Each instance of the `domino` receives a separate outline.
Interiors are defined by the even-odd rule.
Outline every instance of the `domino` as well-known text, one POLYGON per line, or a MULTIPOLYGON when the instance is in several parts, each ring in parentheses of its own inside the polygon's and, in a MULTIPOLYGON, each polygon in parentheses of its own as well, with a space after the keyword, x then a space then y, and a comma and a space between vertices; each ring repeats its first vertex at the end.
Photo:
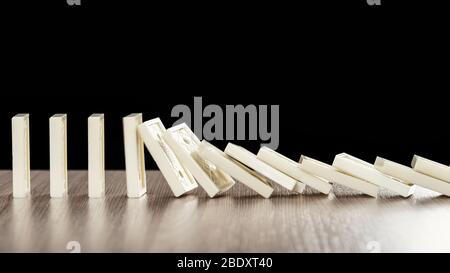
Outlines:
POLYGON ((219 168, 233 177, 265 198, 269 198, 272 194, 274 190, 271 184, 265 177, 261 175, 237 161, 227 155, 219 149, 214 146, 203 140, 198 148, 198 154, 203 158, 211 162, 219 168))
POLYGON ((138 198, 147 193, 145 166, 144 147, 143 141, 138 133, 138 127, 142 122, 142 113, 133 113, 123 118, 123 124, 125 159, 126 169, 127 191, 127 196, 130 198, 138 198))
POLYGON ((149 120, 138 126, 139 133, 144 142, 147 149, 150 153, 167 182, 175 197, 178 197, 198 187, 198 185, 191 173, 185 169, 167 143, 163 140, 163 136, 166 132, 166 129, 159 118, 154 118, 156 119, 149 120))
POLYGON ((416 171, 435 178, 446 182, 450 183, 450 167, 416 155, 415 154, 413 158, 411 164, 414 170, 416 171))
POLYGON ((92 114, 88 119, 88 196, 91 198, 101 198, 105 196, 105 174, 104 151, 104 114, 92 114))
POLYGON ((309 173, 314 175, 325 179, 334 183, 347 187, 373 197, 377 198, 379 188, 375 185, 364 180, 339 172, 336 168, 323 162, 301 155, 299 162, 301 169, 309 173))
POLYGON ((450 183, 443 181, 421 173, 415 171, 411 168, 389 160, 379 157, 377 157, 374 165, 376 169, 386 174, 408 182, 412 184, 418 185, 423 187, 440 193, 445 195, 450 196, 450 183))
POLYGON ((411 186, 403 181, 394 178, 384 174, 379 171, 371 164, 347 154, 343 153, 336 155, 333 164, 333 166, 342 171, 346 173, 374 184, 392 191, 404 197, 407 197, 414 193, 415 187, 414 185, 411 186))
POLYGON ((68 184, 67 161, 67 114, 54 114, 50 119, 50 196, 53 198, 61 198, 67 196, 68 192, 68 184))
POLYGON ((29 137, 29 114, 18 114, 12 118, 12 152, 13 174, 13 198, 22 198, 30 196, 30 160, 29 137))
MULTIPOLYGON (((257 158, 271 166, 276 169, 297 180, 297 184, 305 184, 317 190, 322 193, 327 194, 331 191, 332 185, 327 181, 319 177, 310 174, 301 169, 300 164, 271 149, 267 147, 262 147, 257 154, 257 158)), ((302 186, 299 187, 302 188, 302 186)))
POLYGON ((197 137, 185 123, 169 128, 162 138, 168 143, 180 161, 194 177, 197 181, 207 193, 211 197, 228 190, 236 183, 231 176, 219 169, 217 169, 215 165, 199 156, 197 152, 200 141, 197 137))
POLYGON ((296 180, 286 175, 258 159, 256 155, 241 147, 240 146, 229 143, 225 149, 225 153, 231 157, 252 169, 259 173, 268 178, 272 181, 287 189, 292 191, 297 184, 296 180))

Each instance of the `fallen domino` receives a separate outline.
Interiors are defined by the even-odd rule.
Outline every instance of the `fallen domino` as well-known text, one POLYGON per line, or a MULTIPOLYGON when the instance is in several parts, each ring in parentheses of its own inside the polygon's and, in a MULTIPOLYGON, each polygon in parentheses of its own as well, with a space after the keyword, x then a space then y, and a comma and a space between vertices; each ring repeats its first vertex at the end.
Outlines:
POLYGON ((331 191, 332 185, 326 180, 316 176, 312 175, 301 169, 300 164, 271 149, 267 147, 261 147, 257 155, 257 158, 289 176, 297 180, 296 188, 303 189, 305 184, 317 190, 322 193, 327 194, 331 191))
POLYGON ((341 171, 358 178, 363 179, 380 187, 385 188, 398 194, 404 197, 410 196, 415 191, 415 187, 413 184, 412 186, 403 181, 386 175, 377 170, 373 165, 369 163, 347 154, 343 153, 336 155, 334 161, 332 165, 341 171))
POLYGON ((183 123, 167 130, 167 132, 163 135, 163 139, 168 143, 180 161, 190 172, 201 186, 207 193, 209 197, 213 197, 230 189, 235 183, 232 177, 215 166, 215 165, 199 156, 197 152, 200 141, 187 125, 183 123))
POLYGON ((139 133, 144 142, 147 149, 150 153, 168 184, 175 197, 178 197, 193 190, 198 187, 198 185, 191 173, 181 164, 172 150, 164 140, 162 136, 166 133, 166 129, 159 118, 153 119, 143 123, 138 126, 139 133))
POLYGON ((412 184, 418 185, 445 195, 450 196, 450 183, 431 177, 415 171, 411 168, 389 160, 379 157, 377 157, 374 165, 376 169, 386 174, 408 182, 412 184))
POLYGON ((299 161, 300 167, 307 172, 316 176, 320 177, 329 181, 349 188, 363 193, 376 198, 379 190, 378 186, 364 180, 343 173, 339 171, 334 167, 325 163, 302 155, 299 161))
POLYGON ((207 141, 203 140, 199 146, 198 151, 199 155, 206 160, 210 161, 220 169, 227 173, 231 176, 256 192, 265 198, 269 198, 272 194, 274 189, 270 182, 264 176, 259 174, 226 154, 222 151, 209 143, 207 141))
POLYGON ((447 182, 450 183, 450 167, 440 163, 435 162, 431 160, 415 155, 414 156, 411 164, 414 170, 421 173, 447 182))
POLYGON ((228 144, 225 149, 225 153, 236 160, 257 172, 268 178, 275 183, 291 191, 296 187, 297 181, 294 179, 286 175, 258 159, 256 155, 247 150, 240 146, 229 143, 228 144))

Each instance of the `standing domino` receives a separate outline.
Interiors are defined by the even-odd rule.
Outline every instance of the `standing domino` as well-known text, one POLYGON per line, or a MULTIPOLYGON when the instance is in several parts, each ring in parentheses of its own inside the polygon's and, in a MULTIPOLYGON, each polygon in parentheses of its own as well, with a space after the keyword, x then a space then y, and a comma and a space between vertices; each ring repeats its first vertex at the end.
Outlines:
POLYGON ((12 118, 12 146, 13 168, 13 197, 17 198, 21 198, 26 197, 30 195, 30 161, 29 138, 29 114, 18 114, 12 118))
POLYGON ((138 133, 138 127, 142 122, 142 113, 134 113, 123 118, 124 144, 126 169, 127 189, 127 194, 129 198, 137 198, 142 196, 147 192, 146 185, 145 161, 144 156, 144 146, 143 141, 138 133))
POLYGON ((374 184, 387 189, 396 193, 404 197, 410 196, 415 191, 415 185, 411 186, 403 181, 386 175, 377 170, 373 165, 369 163, 344 153, 336 155, 333 164, 333 166, 342 171, 346 173, 374 184))
POLYGON ((68 190, 67 158, 67 114, 54 114, 50 119, 50 196, 53 198, 57 198, 66 197, 68 190))
POLYGON ((105 176, 104 153, 104 114, 92 114, 88 119, 88 194, 90 198, 99 198, 104 197, 105 193, 105 176))

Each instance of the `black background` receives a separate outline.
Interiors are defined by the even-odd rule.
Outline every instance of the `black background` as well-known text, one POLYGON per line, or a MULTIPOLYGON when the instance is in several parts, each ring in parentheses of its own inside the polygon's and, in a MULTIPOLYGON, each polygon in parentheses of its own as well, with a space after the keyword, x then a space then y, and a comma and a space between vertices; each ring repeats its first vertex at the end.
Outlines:
MULTIPOLYGON (((280 152, 295 160, 303 154, 331 163, 336 153, 346 152, 371 162, 379 155, 409 165, 414 153, 450 165, 450 136, 448 121, 448 21, 442 1, 382 1, 382 6, 368 6, 364 0, 328 1, 302 1, 296 5, 271 2, 210 2, 150 4, 145 1, 116 1, 82 0, 82 6, 68 6, 65 0, 56 1, 6 1, 1 9, 2 38, 0 129, 0 169, 11 169, 11 117, 18 112, 30 113, 31 131, 31 166, 35 169, 47 169, 49 164, 48 119, 54 113, 68 113, 68 147, 69 167, 73 169, 87 169, 87 117, 94 112, 106 113, 106 164, 108 169, 124 169, 124 161, 121 117, 133 112, 144 112, 144 119, 160 117, 167 127, 177 119, 169 117, 172 107, 178 104, 193 105, 194 96, 203 96, 203 104, 280 105, 280 152)), ((256 153, 260 141, 236 142, 256 153)), ((156 168, 148 153, 147 168, 156 168)), ((223 149, 227 141, 213 142, 223 149)))

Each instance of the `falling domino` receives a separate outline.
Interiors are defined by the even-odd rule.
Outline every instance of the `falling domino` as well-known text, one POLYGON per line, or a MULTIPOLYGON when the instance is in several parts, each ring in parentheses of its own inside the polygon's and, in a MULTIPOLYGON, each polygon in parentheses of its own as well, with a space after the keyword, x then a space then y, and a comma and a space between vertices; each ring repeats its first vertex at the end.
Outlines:
POLYGON ((163 124, 159 118, 156 118, 145 122, 138 127, 140 135, 144 142, 147 148, 167 182, 175 197, 178 197, 198 187, 198 185, 191 173, 184 168, 179 161, 172 150, 162 138, 166 130, 163 124))
POLYGON ((380 187, 385 188, 394 192, 404 197, 407 197, 414 193, 415 187, 414 185, 411 186, 403 181, 386 175, 377 170, 373 165, 369 163, 344 153, 336 155, 333 164, 333 166, 342 171, 358 178, 363 179, 380 187))
POLYGON ((414 155, 413 159, 411 164, 414 170, 416 171, 443 181, 450 183, 450 167, 449 167, 445 165, 416 155, 414 155))
POLYGON ((322 193, 327 194, 331 191, 332 185, 327 181, 319 177, 310 174, 301 169, 300 164, 271 149, 267 147, 262 147, 257 154, 257 158, 268 164, 273 167, 297 180, 296 188, 304 188, 304 184, 305 184, 317 190, 322 193))
POLYGON ((104 197, 105 193, 105 176, 104 153, 104 114, 92 114, 88 119, 88 196, 91 198, 100 198, 104 197))
POLYGON ((322 162, 302 155, 299 161, 301 168, 307 172, 332 182, 352 189, 363 193, 376 198, 377 197, 379 188, 375 185, 364 180, 339 172, 336 168, 332 166, 322 162))
POLYGON ((67 114, 54 114, 50 119, 50 196, 53 198, 61 198, 67 196, 68 190, 67 156, 67 114))
POLYGON ((29 114, 18 114, 12 118, 12 146, 13 168, 13 197, 17 198, 21 198, 26 197, 30 195, 30 161, 29 138, 29 114))
POLYGON ((293 191, 297 183, 296 180, 286 175, 279 171, 262 161, 257 158, 256 155, 243 148, 240 146, 229 143, 225 149, 225 153, 231 157, 252 169, 259 173, 268 178, 272 181, 287 189, 293 191))
POLYGON ((386 174, 408 182, 412 184, 415 184, 443 194, 449 196, 450 196, 450 183, 437 179, 415 171, 411 168, 389 160, 379 157, 377 157, 374 165, 376 169, 386 174))
POLYGON ((197 152, 200 141, 187 125, 185 123, 169 128, 163 136, 163 139, 168 143, 180 161, 189 171, 211 198, 230 189, 235 183, 232 177, 221 170, 217 169, 215 165, 199 156, 197 152))
POLYGON ((138 127, 142 122, 142 113, 134 113, 123 118, 124 145, 125 151, 126 176, 127 184, 127 196, 130 198, 138 198, 144 195, 147 191, 146 182, 144 151, 144 144, 138 132, 138 127))
POLYGON ((263 176, 257 173, 244 165, 233 159, 227 155, 219 149, 214 146, 203 140, 199 146, 198 151, 199 155, 203 158, 211 162, 215 165, 220 169, 226 172, 239 181, 259 194, 265 198, 269 198, 273 192, 273 188, 269 181, 263 176))

